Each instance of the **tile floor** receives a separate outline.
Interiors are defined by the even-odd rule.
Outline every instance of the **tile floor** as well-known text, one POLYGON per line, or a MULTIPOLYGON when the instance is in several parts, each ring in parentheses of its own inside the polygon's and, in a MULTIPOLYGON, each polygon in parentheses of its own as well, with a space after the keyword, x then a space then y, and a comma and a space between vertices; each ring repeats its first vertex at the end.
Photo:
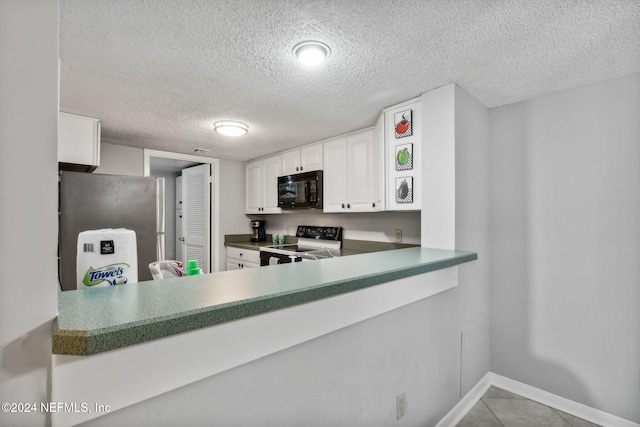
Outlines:
POLYGON ((491 385, 482 397, 457 425, 457 427, 539 427, 543 426, 556 427, 596 427, 597 425, 510 392, 491 385))

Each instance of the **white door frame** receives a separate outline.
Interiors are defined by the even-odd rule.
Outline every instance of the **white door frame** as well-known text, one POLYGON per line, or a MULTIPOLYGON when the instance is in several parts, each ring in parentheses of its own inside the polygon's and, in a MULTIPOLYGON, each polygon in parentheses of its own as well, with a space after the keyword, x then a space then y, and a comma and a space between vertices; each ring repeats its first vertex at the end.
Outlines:
POLYGON ((219 261, 220 257, 216 251, 220 246, 219 221, 219 217, 218 213, 219 209, 219 159, 203 157, 199 156, 148 149, 143 149, 144 156, 144 160, 143 164, 144 168, 143 175, 146 177, 150 176, 151 157, 202 163, 207 163, 211 165, 212 186, 211 203, 211 207, 210 230, 211 234, 210 239, 211 246, 210 250, 211 256, 211 271, 216 272, 220 271, 219 261))

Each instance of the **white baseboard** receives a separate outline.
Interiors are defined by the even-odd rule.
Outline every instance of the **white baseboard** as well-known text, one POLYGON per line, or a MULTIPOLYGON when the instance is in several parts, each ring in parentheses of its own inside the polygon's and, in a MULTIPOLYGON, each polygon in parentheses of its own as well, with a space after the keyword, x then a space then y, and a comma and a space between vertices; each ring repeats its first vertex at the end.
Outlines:
POLYGON ((593 423, 606 427, 640 427, 640 424, 635 423, 616 416, 567 399, 545 391, 491 372, 488 372, 435 427, 454 427, 479 400, 488 388, 492 385, 519 395, 593 423))
POLYGON ((435 427, 445 427, 456 426, 467 413, 480 399, 492 384, 492 373, 488 372, 458 403, 445 417, 441 419, 435 427))

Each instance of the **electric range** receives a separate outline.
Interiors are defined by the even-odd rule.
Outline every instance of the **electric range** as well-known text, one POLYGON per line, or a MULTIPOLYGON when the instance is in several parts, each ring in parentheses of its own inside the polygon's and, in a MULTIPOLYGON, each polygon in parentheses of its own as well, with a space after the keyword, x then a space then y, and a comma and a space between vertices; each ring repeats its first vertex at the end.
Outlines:
POLYGON ((306 226, 298 226, 296 233, 298 240, 297 244, 274 245, 260 248, 260 265, 262 266, 295 262, 309 261, 339 256, 342 243, 342 227, 306 226))

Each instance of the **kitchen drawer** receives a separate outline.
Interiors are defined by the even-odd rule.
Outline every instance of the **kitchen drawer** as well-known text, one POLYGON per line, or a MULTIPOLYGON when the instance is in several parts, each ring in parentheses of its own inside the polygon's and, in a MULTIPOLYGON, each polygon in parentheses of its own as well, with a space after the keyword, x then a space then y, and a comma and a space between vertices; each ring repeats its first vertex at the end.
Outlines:
POLYGON ((253 268, 260 267, 260 265, 255 263, 245 261, 241 261, 233 258, 227 258, 227 270, 236 270, 246 268, 253 268))
POLYGON ((244 249, 233 247, 227 247, 226 252, 227 258, 231 258, 246 262, 255 264, 260 265, 260 252, 256 250, 252 250, 244 249))

